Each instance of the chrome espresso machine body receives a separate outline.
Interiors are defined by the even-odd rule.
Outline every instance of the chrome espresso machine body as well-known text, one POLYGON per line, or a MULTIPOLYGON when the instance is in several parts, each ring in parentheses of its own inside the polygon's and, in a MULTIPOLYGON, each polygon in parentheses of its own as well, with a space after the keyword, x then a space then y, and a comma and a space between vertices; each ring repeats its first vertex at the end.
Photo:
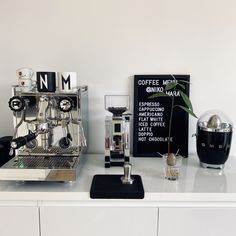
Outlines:
MULTIPOLYGON (((45 73, 44 76, 41 75, 37 78, 42 79, 42 83, 36 82, 40 85, 45 85, 45 92, 37 86, 33 87, 28 90, 21 86, 13 86, 13 96, 9 101, 9 106, 13 111, 14 132, 11 144, 11 151, 16 153, 15 157, 0 168, 0 180, 6 180, 39 181, 76 181, 76 171, 81 155, 82 150, 86 145, 86 137, 87 124, 85 118, 87 119, 87 86, 64 90, 59 91, 55 84, 53 89, 46 90, 49 87, 46 79, 53 78, 53 83, 55 83, 56 76, 55 72, 49 72, 50 74, 45 73)), ((68 80, 64 80, 66 86, 71 85, 68 80)), ((66 79, 72 79, 72 76, 66 79)))

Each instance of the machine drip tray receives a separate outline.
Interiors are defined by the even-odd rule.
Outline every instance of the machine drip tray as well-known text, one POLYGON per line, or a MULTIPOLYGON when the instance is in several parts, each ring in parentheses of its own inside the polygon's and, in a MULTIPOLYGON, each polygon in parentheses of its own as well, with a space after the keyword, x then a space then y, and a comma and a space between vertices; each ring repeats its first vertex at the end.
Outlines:
POLYGON ((94 175, 90 191, 90 197, 94 199, 143 199, 144 197, 144 190, 142 182, 141 176, 137 175, 131 175, 134 180, 133 184, 122 184, 122 183, 121 179, 122 175, 94 175))
POLYGON ((25 156, 18 159, 17 157, 13 158, 5 164, 0 168, 0 180, 4 180, 27 181, 62 181, 66 182, 71 181, 76 181, 76 173, 77 167, 79 163, 79 157, 65 156, 51 156, 47 157, 41 156, 25 156))
POLYGON ((73 168, 74 164, 76 160, 76 157, 70 156, 51 156, 47 157, 43 156, 27 156, 23 157, 20 157, 18 161, 13 164, 19 168, 24 168, 41 169, 45 168, 46 169, 56 169, 54 168, 64 169, 73 168))

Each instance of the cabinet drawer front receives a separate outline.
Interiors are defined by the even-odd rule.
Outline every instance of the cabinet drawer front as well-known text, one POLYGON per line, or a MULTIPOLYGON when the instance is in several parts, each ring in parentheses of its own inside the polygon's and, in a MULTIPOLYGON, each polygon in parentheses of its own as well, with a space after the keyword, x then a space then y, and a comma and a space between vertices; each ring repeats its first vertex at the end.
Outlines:
POLYGON ((110 207, 82 207, 58 206, 49 207, 41 207, 40 211, 41 219, 41 228, 42 236, 51 236, 53 235, 62 236, 66 235, 75 236, 79 235, 84 236, 100 235, 105 236, 119 236, 123 235, 136 236, 141 236, 146 235, 153 236, 157 236, 157 224, 158 208, 148 208, 110 207))
POLYGON ((221 236, 223 235, 228 236, 236 236, 236 226, 235 222, 236 216, 236 208, 159 208, 159 229, 158 236, 221 236))
POLYGON ((23 206, 20 207, 16 206, 9 206, 5 207, 0 207, 0 235, 3 236, 14 236, 18 235, 27 236, 39 236, 39 212, 37 207, 33 207, 23 206))

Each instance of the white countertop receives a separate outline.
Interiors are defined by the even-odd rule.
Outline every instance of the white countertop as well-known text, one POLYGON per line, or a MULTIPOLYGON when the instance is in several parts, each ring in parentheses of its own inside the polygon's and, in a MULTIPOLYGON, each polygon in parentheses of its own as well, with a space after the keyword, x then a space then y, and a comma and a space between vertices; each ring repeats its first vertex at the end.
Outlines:
POLYGON ((123 174, 123 167, 118 167, 104 168, 104 155, 84 155, 78 168, 77 181, 73 183, 53 182, 28 182, 18 183, 14 181, 0 181, 0 201, 36 201, 41 204, 58 204, 62 203, 67 205, 74 204, 84 204, 95 205, 99 204, 108 205, 113 205, 115 201, 119 205, 128 205, 163 206, 220 206, 236 206, 236 157, 230 156, 223 171, 217 170, 199 168, 199 161, 197 155, 190 155, 189 158, 183 160, 183 164, 180 177, 178 181, 170 181, 163 178, 162 167, 162 163, 160 158, 140 158, 132 157, 131 162, 133 166, 132 174, 136 174, 141 175, 145 192, 145 198, 141 200, 98 200, 90 199, 89 195, 92 179, 95 174, 123 174))

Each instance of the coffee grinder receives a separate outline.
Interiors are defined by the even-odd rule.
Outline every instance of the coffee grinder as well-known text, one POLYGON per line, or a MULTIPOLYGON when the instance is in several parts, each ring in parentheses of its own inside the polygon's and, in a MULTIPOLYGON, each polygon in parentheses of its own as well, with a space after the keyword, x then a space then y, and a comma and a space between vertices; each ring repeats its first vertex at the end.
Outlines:
POLYGON ((105 109, 111 113, 112 113, 112 116, 107 116, 105 120, 105 167, 108 168, 112 166, 122 166, 126 163, 129 163, 130 159, 130 114, 125 113, 129 108, 129 95, 105 95, 105 109))
POLYGON ((129 95, 105 95, 104 99, 105 103, 105 109, 110 112, 113 116, 107 116, 105 120, 105 168, 108 168, 112 166, 123 166, 123 175, 119 174, 102 174, 94 175, 91 186, 90 191, 90 197, 93 199, 143 199, 145 194, 143 186, 142 179, 140 175, 131 175, 132 166, 130 163, 130 114, 125 113, 129 110, 129 95))

